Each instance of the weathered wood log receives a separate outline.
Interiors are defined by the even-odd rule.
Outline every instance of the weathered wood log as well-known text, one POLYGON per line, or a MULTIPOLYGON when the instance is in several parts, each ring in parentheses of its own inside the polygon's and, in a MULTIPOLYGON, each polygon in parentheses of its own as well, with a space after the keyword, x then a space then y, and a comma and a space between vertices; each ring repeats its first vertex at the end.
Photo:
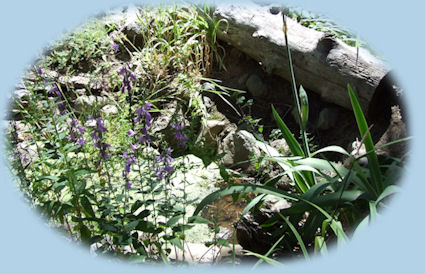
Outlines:
MULTIPOLYGON (((361 105, 365 111, 372 96, 381 79, 386 75, 389 69, 384 62, 371 54, 366 49, 360 48, 358 56, 356 48, 347 45, 338 39, 324 33, 305 27, 286 17, 288 29, 288 42, 290 46, 294 69, 296 82, 321 95, 324 101, 331 102, 351 110, 351 106, 347 90, 347 84, 351 85, 357 92, 361 105)), ((217 33, 218 39, 225 41, 245 53, 252 58, 261 63, 266 72, 275 74, 288 80, 290 79, 287 54, 283 30, 283 22, 281 13, 272 14, 269 7, 253 4, 249 5, 222 5, 217 8, 214 13, 215 20, 225 19, 229 24, 221 23, 217 33)))

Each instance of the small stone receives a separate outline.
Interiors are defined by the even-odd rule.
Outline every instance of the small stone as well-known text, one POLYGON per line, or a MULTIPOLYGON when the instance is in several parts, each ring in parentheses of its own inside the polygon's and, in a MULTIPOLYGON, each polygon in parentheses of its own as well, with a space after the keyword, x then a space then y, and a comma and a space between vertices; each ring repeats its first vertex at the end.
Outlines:
POLYGON ((272 147, 279 151, 279 152, 282 156, 286 156, 290 155, 291 152, 289 147, 285 140, 283 139, 276 139, 278 140, 273 140, 270 144, 272 147))
POLYGON ((118 112, 118 110, 116 106, 114 105, 108 105, 104 106, 101 110, 101 111, 104 115, 108 115, 117 114, 118 112))

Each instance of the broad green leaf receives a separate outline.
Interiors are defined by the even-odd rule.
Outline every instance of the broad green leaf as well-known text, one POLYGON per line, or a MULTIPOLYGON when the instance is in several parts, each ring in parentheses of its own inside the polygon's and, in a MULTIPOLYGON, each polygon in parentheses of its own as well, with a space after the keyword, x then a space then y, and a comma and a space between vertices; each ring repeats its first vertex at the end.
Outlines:
POLYGON ((378 205, 383 199, 393 194, 401 191, 401 188, 397 186, 393 185, 391 185, 385 188, 385 189, 377 199, 375 203, 378 205))
POLYGON ((129 223, 124 226, 124 230, 128 233, 129 233, 134 230, 135 230, 135 229, 137 226, 139 222, 139 220, 135 220, 129 223))
POLYGON ((192 216, 198 215, 201 210, 207 205, 211 203, 221 197, 227 195, 238 193, 257 193, 268 194, 287 199, 297 201, 300 199, 295 195, 289 194, 281 190, 274 188, 266 186, 262 186, 247 184, 239 184, 241 185, 230 186, 214 192, 205 197, 199 204, 195 210, 192 216))
POLYGON ((183 251, 184 251, 184 248, 180 239, 178 238, 173 238, 169 240, 170 243, 176 246, 183 251))
POLYGON ((91 239, 91 231, 83 224, 81 223, 77 226, 79 226, 79 228, 81 239, 84 242, 89 242, 91 239))
POLYGON ((369 132, 369 128, 367 124, 366 120, 360 105, 354 92, 348 83, 348 90, 351 102, 356 120, 359 130, 360 134, 364 139, 364 143, 367 153, 369 153, 367 157, 368 159, 368 166, 371 172, 372 182, 374 185, 374 187, 377 191, 377 193, 382 193, 383 189, 383 183, 378 160, 372 138, 369 132))
POLYGON ((318 154, 320 153, 327 152, 335 152, 340 153, 347 156, 350 156, 350 152, 349 154, 346 150, 339 146, 331 145, 333 146, 328 146, 324 148, 320 149, 316 151, 311 154, 311 157, 313 157, 318 154))
POLYGON ((314 253, 316 254, 320 252, 320 254, 325 255, 327 254, 327 248, 326 243, 324 239, 325 238, 321 236, 317 236, 315 237, 314 246, 314 253))
POLYGON ((319 196, 315 196, 310 199, 306 202, 308 200, 301 201, 292 205, 290 208, 284 209, 280 211, 286 215, 291 214, 289 215, 299 214, 309 210, 314 207, 312 204, 323 208, 324 207, 341 205, 347 202, 351 202, 359 199, 363 192, 358 190, 346 190, 342 193, 331 193, 324 195, 319 196))
POLYGON ((243 216, 248 213, 250 209, 257 205, 266 195, 264 194, 262 194, 258 196, 251 200, 244 209, 241 214, 241 216, 243 216))
POLYGON ((300 145, 293 135, 289 129, 280 117, 272 104, 272 111, 274 118, 276 121, 280 130, 281 130, 282 134, 288 145, 293 155, 300 156, 305 156, 303 151, 300 145))
POLYGON ((85 212, 88 217, 93 218, 95 218, 95 214, 91 204, 85 195, 80 198, 80 203, 83 208, 85 212))
POLYGON ((218 238, 217 241, 218 245, 228 247, 230 247, 230 243, 226 240, 222 238, 218 238))
POLYGON ((177 224, 180 219, 182 219, 183 215, 182 214, 178 214, 180 215, 174 216, 167 221, 167 225, 168 227, 172 227, 176 224, 177 224))
POLYGON ((56 181, 61 177, 55 176, 38 176, 36 181, 40 181, 45 179, 48 180, 56 181))

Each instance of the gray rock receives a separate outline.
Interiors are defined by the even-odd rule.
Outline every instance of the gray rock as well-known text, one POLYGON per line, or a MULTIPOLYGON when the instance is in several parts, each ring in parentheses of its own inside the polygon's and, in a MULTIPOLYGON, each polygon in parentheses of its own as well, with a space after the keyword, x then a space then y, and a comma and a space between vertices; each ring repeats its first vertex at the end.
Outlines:
POLYGON ((29 140, 33 137, 32 136, 30 129, 30 125, 20 121, 16 121, 15 124, 16 131, 17 135, 18 142, 29 140))
MULTIPOLYGON (((124 33, 134 46, 138 47, 142 46, 143 41, 143 37, 144 27, 140 22, 138 18, 139 14, 140 14, 138 9, 135 5, 130 5, 127 10, 125 14, 125 22, 122 31, 122 33, 124 33)), ((132 49, 132 47, 129 48, 132 49)))
POLYGON ((90 96, 85 95, 84 96, 80 96, 80 97, 75 99, 73 103, 74 103, 74 109, 77 111, 82 111, 87 108, 91 108, 96 107, 100 108, 107 104, 108 100, 107 98, 99 96, 89 95, 90 96))
POLYGON ((259 97, 264 96, 267 92, 267 88, 266 84, 264 84, 261 78, 256 74, 251 74, 247 80, 246 83, 247 90, 255 97, 259 97))
POLYGON ((114 105, 106 105, 101 109, 101 113, 103 113, 105 115, 110 115, 117 114, 118 112, 118 110, 116 106, 114 105))
POLYGON ((170 129, 171 127, 170 123, 173 117, 173 115, 176 115, 178 105, 176 100, 165 105, 163 108, 164 111, 160 112, 160 115, 154 118, 152 122, 151 132, 154 133, 160 132, 166 130, 167 128, 170 129))
MULTIPOLYGON (((374 146, 378 148, 384 145, 389 143, 406 137, 407 133, 406 126, 402 119, 400 108, 397 106, 393 106, 391 109, 392 114, 391 117, 390 125, 381 137, 377 144, 374 146)), ((406 156, 407 148, 408 150, 408 145, 406 141, 400 142, 377 150, 377 155, 382 155, 389 156, 402 159, 406 156)))
POLYGON ((281 155, 282 156, 287 156, 291 154, 290 148, 289 147, 284 138, 281 139, 273 140, 270 144, 271 146, 277 150, 281 155))
POLYGON ((210 111, 215 107, 215 103, 208 97, 207 96, 203 96, 203 98, 202 96, 203 102, 208 112, 212 112, 210 111))
POLYGON ((256 139, 252 134, 244 130, 230 132, 223 140, 219 147, 219 153, 225 153, 225 155, 221 160, 224 165, 230 167, 238 167, 249 173, 255 171, 255 168, 250 159, 258 157, 261 155, 259 149, 251 141, 256 139))
POLYGON ((38 160, 39 158, 38 150, 40 149, 40 150, 44 148, 44 143, 41 142, 33 143, 27 140, 22 142, 18 143, 17 148, 21 161, 21 162, 24 166, 28 164, 38 160))
POLYGON ((14 98, 16 101, 16 102, 20 104, 24 107, 26 107, 28 104, 28 102, 31 92, 25 89, 18 89, 14 91, 14 98))
POLYGON ((214 139, 224 128, 228 122, 226 124, 226 121, 212 120, 207 120, 206 123, 206 136, 209 136, 209 138, 214 139))

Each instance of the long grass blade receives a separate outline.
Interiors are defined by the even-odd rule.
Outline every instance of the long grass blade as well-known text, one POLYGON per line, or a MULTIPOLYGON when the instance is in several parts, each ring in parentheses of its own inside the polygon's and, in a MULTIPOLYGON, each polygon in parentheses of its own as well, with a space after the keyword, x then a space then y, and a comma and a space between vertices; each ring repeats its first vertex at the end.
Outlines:
POLYGON ((373 142, 370 134, 368 129, 369 129, 364 115, 360 105, 354 92, 348 83, 348 90, 351 102, 359 130, 361 136, 365 138, 364 141, 367 153, 369 153, 367 157, 368 159, 368 165, 370 169, 371 176, 374 187, 377 191, 377 193, 382 193, 383 189, 383 185, 381 173, 378 160, 373 142))
POLYGON ((283 121, 275 109, 273 105, 272 106, 272 111, 274 118, 277 122, 278 126, 282 133, 293 155, 298 156, 305 156, 303 151, 300 145, 293 135, 289 129, 283 121))
POLYGON ((291 230, 294 235, 296 238, 299 244, 304 256, 306 260, 309 260, 309 256, 307 250, 303 241, 300 235, 290 221, 285 218, 285 216, 284 216, 279 212, 278 214, 286 223, 291 230))

